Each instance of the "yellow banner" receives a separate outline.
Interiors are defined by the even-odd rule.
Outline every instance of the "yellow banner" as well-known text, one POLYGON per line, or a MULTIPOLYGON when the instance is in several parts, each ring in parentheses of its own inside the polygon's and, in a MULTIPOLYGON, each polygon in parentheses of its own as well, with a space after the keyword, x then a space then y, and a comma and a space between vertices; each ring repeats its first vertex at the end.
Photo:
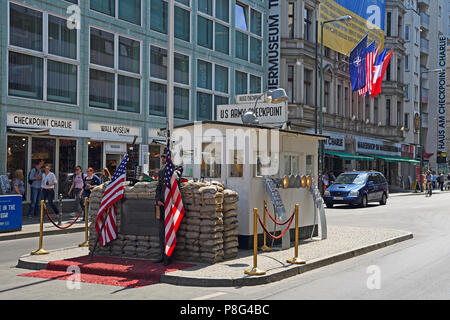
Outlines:
POLYGON ((375 39, 376 43, 375 49, 380 44, 380 50, 384 48, 384 31, 375 25, 351 11, 331 0, 324 0, 320 2, 319 11, 319 43, 322 43, 320 30, 321 22, 336 19, 343 16, 349 15, 353 18, 348 22, 343 21, 328 23, 323 26, 323 34, 324 40, 323 45, 345 55, 348 57, 351 51, 366 34, 368 34, 367 46, 375 39))

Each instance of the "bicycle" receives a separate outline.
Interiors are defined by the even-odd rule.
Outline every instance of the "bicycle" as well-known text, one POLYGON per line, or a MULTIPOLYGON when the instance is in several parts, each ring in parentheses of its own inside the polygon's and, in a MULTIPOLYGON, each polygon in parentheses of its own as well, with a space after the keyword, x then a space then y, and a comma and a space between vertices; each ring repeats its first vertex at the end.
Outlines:
POLYGON ((427 196, 431 197, 432 195, 432 188, 431 181, 427 181, 426 184, 426 191, 425 196, 427 196))

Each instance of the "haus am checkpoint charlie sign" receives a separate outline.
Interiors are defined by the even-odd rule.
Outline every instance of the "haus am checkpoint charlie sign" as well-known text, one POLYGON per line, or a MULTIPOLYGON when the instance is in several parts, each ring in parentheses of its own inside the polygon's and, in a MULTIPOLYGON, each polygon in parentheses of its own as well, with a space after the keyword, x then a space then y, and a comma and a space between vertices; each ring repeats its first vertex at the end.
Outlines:
POLYGON ((254 109, 256 100, 260 98, 257 103, 254 112, 259 121, 260 124, 268 124, 283 123, 287 121, 287 106, 286 102, 282 102, 274 104, 265 102, 265 99, 259 94, 251 95, 237 95, 236 100, 237 104, 221 105, 217 105, 217 120, 219 121, 235 123, 242 123, 242 115, 249 110, 254 109))

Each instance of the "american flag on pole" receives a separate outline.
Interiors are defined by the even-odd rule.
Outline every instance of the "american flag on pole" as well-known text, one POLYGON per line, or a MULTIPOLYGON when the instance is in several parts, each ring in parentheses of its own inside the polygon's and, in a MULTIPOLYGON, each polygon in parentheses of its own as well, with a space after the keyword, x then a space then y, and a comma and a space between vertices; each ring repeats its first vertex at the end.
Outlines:
POLYGON ((117 238, 116 216, 115 207, 115 203, 119 200, 123 198, 124 188, 124 183, 126 179, 126 168, 129 156, 127 152, 106 188, 101 201, 96 220, 95 227, 98 235, 101 231, 100 240, 101 247, 105 245, 111 241, 117 238), (105 227, 102 228, 103 222, 105 227), (105 218, 106 216, 106 221, 104 224, 105 218))
POLYGON ((165 210, 165 254, 170 257, 176 245, 176 233, 185 212, 179 189, 174 165, 171 158, 170 146, 170 142, 168 139, 167 146, 165 149, 166 153, 165 180, 164 208, 165 210))
POLYGON ((366 58, 365 63, 366 61, 366 86, 358 91, 359 95, 364 95, 369 92, 369 94, 372 90, 373 77, 374 65, 375 59, 378 53, 378 51, 380 47, 377 48, 376 52, 374 52, 375 42, 374 40, 366 49, 366 58))

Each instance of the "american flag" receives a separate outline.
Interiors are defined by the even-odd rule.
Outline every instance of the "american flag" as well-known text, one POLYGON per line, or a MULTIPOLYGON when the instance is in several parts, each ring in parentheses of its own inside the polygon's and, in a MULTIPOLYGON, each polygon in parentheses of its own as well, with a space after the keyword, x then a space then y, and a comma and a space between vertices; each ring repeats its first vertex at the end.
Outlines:
POLYGON ((372 43, 372 44, 367 47, 366 52, 366 86, 358 91, 359 95, 364 95, 369 92, 369 94, 372 90, 373 77, 374 67, 374 63, 380 47, 379 45, 375 52, 373 52, 374 50, 375 42, 372 43))
POLYGON ((170 257, 176 245, 176 233, 185 212, 178 185, 176 172, 171 158, 170 143, 168 140, 165 150, 166 154, 165 177, 165 192, 164 197, 165 201, 164 205, 165 213, 165 254, 170 257))
POLYGON ((124 189, 124 183, 126 179, 126 168, 129 157, 127 153, 124 157, 104 192, 97 215, 95 227, 98 235, 101 231, 100 240, 101 247, 105 245, 111 241, 117 238, 115 203, 123 197, 124 189), (105 216, 107 217, 102 231, 101 227, 104 222, 105 216))

